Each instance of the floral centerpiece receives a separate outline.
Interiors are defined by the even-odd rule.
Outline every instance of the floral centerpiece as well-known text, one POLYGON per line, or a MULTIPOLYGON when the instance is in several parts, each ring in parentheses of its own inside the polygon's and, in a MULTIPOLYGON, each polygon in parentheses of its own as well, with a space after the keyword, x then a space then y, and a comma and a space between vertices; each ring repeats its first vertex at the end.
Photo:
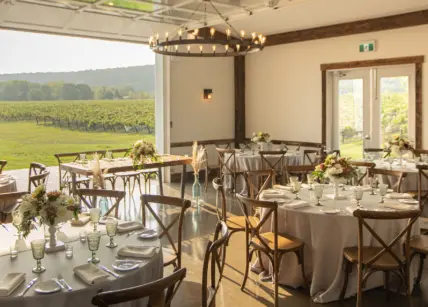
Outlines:
POLYGON ((159 161, 159 156, 156 152, 155 146, 151 143, 143 140, 139 140, 135 142, 130 150, 130 156, 133 160, 133 164, 135 169, 142 169, 144 164, 144 162, 154 162, 159 161))
POLYGON ((192 194, 193 198, 195 198, 197 203, 199 203, 200 192, 199 173, 202 168, 204 168, 207 162, 206 159, 206 150, 203 146, 199 145, 199 147, 197 141, 194 141, 192 151, 192 165, 191 163, 194 173, 195 179, 194 183, 192 187, 192 194))
POLYGON ((253 133, 253 135, 251 139, 251 141, 260 145, 260 149, 263 150, 268 150, 268 144, 271 140, 271 136, 268 133, 264 132, 260 132, 256 133, 253 133))
POLYGON ((388 140, 386 144, 386 148, 390 150, 391 152, 396 154, 402 158, 402 157, 406 152, 414 150, 413 149, 413 148, 409 141, 401 135, 399 136, 394 136, 390 139, 388 140))

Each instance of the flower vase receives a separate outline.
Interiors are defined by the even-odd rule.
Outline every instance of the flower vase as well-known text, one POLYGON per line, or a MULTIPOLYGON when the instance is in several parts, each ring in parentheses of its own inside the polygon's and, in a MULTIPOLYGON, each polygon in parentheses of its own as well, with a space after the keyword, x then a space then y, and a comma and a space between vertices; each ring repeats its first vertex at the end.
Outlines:
POLYGON ((341 178, 334 178, 330 180, 333 183, 334 193, 332 198, 335 200, 341 200, 346 199, 346 196, 340 195, 340 189, 339 187, 342 182, 341 178))
POLYGON ((266 142, 258 142, 258 144, 261 152, 262 151, 267 151, 268 149, 268 143, 266 142))
POLYGON ((194 182, 192 188, 192 198, 196 200, 196 204, 199 205, 199 201, 201 190, 201 186, 199 180, 199 174, 194 173, 194 182))
POLYGON ((49 235, 49 240, 47 244, 46 245, 46 252, 53 252, 63 250, 65 249, 64 243, 58 240, 56 235, 57 233, 57 229, 56 225, 49 225, 48 231, 50 236, 49 235))

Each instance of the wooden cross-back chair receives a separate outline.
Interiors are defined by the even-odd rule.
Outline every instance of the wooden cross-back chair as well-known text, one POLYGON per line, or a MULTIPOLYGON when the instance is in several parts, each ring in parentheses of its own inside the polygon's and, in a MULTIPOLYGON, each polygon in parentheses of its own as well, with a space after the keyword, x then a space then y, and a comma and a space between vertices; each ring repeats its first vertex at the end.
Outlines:
POLYGON ((293 176, 298 176, 302 182, 307 181, 307 175, 312 173, 315 169, 315 165, 290 165, 286 164, 284 168, 285 180, 286 184, 290 182, 290 177, 293 176))
POLYGON ((306 165, 306 160, 308 161, 310 165, 315 165, 319 164, 322 155, 319 149, 305 149, 303 152, 303 164, 306 165))
POLYGON ((301 143, 299 142, 289 141, 285 141, 287 142, 284 142, 285 149, 288 150, 289 150, 289 147, 287 146, 296 146, 295 151, 299 151, 301 147, 301 143))
POLYGON ((97 295, 92 298, 92 304, 99 307, 107 307, 122 303, 139 300, 148 297, 148 303, 147 307, 170 307, 172 301, 175 295, 186 275, 186 267, 175 271, 170 275, 158 280, 142 285, 124 289, 104 292, 100 289, 97 295))
POLYGON ((24 195, 28 194, 28 191, 20 191, 18 192, 17 192, 0 193, 0 223, 6 223, 11 214, 19 205, 19 199, 21 199, 24 195))
POLYGON ((226 259, 226 248, 229 237, 229 230, 225 222, 218 222, 216 228, 213 241, 208 242, 204 257, 202 275, 202 307, 215 307, 215 297, 219 287, 223 274, 224 267, 226 259))
POLYGON ((383 158, 386 158, 390 156, 391 152, 392 151, 388 149, 376 148, 364 148, 364 153, 381 153, 383 156, 383 158))
POLYGON ((246 237, 248 238, 246 246, 246 265, 244 277, 241 290, 244 291, 246 282, 248 277, 249 266, 254 252, 257 252, 260 260, 261 258, 261 253, 265 254, 268 258, 273 267, 274 291, 274 306, 278 307, 278 278, 279 268, 283 255, 287 253, 292 252, 296 254, 298 262, 301 266, 302 276, 306 287, 309 287, 304 269, 304 243, 301 241, 286 234, 279 233, 278 228, 278 217, 277 210, 279 205, 275 202, 254 200, 237 194, 238 201, 246 219, 246 237), (256 225, 252 224, 250 219, 249 208, 254 212, 257 208, 264 209, 264 213, 261 218, 260 222, 256 225), (265 224, 272 224, 273 231, 262 232, 261 229, 265 224))
POLYGON ((4 169, 7 164, 7 161, 5 160, 0 160, 0 173, 1 175, 4 169))
POLYGON ((29 171, 28 184, 28 192, 32 193, 33 187, 34 189, 36 188, 40 185, 44 185, 46 188, 47 184, 48 178, 50 174, 45 165, 40 163, 35 162, 31 162, 33 163, 30 163, 29 171))
POLYGON ((284 166, 286 163, 286 156, 287 150, 282 150, 284 151, 259 151, 259 154, 261 158, 262 166, 262 170, 272 170, 276 173, 274 174, 279 177, 282 184, 283 176, 284 178, 283 172, 284 166))
POLYGON ((425 204, 425 203, 428 199, 428 191, 424 190, 423 189, 423 182, 424 180, 428 186, 428 165, 415 165, 418 170, 418 200, 420 205, 420 209, 422 212, 425 204))
POLYGON ((182 238, 183 226, 185 211, 191 206, 191 202, 185 199, 167 196, 143 194, 141 197, 142 215, 142 221, 144 226, 146 226, 146 208, 147 208, 162 230, 159 236, 159 240, 165 236, 172 248, 163 248, 163 252, 164 266, 173 265, 174 268, 181 268, 181 260, 182 238), (180 213, 175 216, 174 218, 162 219, 159 214, 159 210, 155 210, 152 206, 153 203, 180 209, 180 213), (172 234, 176 234, 176 241, 173 240, 172 234), (177 225, 177 229, 171 229, 176 223, 177 225), (164 223, 166 219, 167 223, 164 223))
POLYGON ((362 297, 362 290, 368 278, 374 273, 379 271, 384 273, 385 288, 388 296, 389 286, 389 278, 391 273, 396 274, 401 280, 399 291, 403 282, 406 288, 406 294, 410 296, 409 266, 410 268, 410 248, 409 244, 411 236, 412 227, 420 215, 420 210, 402 211, 389 212, 361 210, 357 209, 353 214, 358 219, 358 246, 345 248, 343 252, 343 257, 345 272, 345 279, 340 297, 342 301, 345 297, 348 281, 348 277, 352 270, 352 265, 357 264, 358 270, 357 274, 358 278, 357 291, 357 307, 363 306, 362 297), (387 244, 367 221, 366 219, 375 220, 391 220, 408 219, 407 226, 393 239, 387 244), (373 237, 376 243, 380 243, 381 247, 367 246, 364 245, 364 230, 367 230, 373 237), (402 253, 403 249, 400 243, 404 237, 404 256, 402 253))
POLYGON ((248 171, 243 174, 246 180, 248 191, 248 196, 253 199, 259 199, 262 191, 269 188, 272 188, 273 185, 276 184, 275 175, 275 170, 271 169, 261 170, 248 171))
POLYGON ((411 239, 410 244, 410 248, 412 252, 411 259, 415 259, 413 258, 418 255, 419 257, 419 265, 417 277, 415 281, 415 286, 419 287, 422 277, 424 269, 424 265, 426 257, 428 254, 428 235, 424 234, 426 235, 423 235, 417 236, 411 239))
POLYGON ((392 189, 396 192, 400 193, 401 191, 401 187, 403 180, 403 179, 407 177, 407 173, 405 172, 394 170, 383 169, 375 168, 370 168, 369 171, 368 175, 371 177, 378 176, 384 176, 391 177, 396 179, 396 181, 394 184, 390 184, 391 189, 392 189))
POLYGON ((107 216, 114 211, 114 216, 118 219, 119 207, 120 203, 125 196, 125 192, 121 191, 114 190, 94 189, 87 189, 81 188, 83 189, 77 189, 77 194, 79 197, 88 208, 98 208, 97 201, 101 198, 106 198, 110 200, 111 207, 105 212, 103 216, 107 216))
POLYGON ((367 177, 369 176, 370 169, 373 169, 376 165, 376 164, 372 162, 354 161, 350 161, 349 163, 350 165, 355 167, 360 168, 360 167, 365 168, 365 172, 362 173, 362 175, 356 178, 356 184, 359 185, 363 185, 363 180, 367 177))
POLYGON ((413 155, 417 157, 419 157, 423 154, 427 154, 428 156, 428 150, 420 149, 414 149, 413 151, 413 155))
POLYGON ((224 187, 224 182, 225 176, 231 176, 232 178, 233 190, 237 189, 236 188, 236 181, 238 176, 244 176, 245 170, 242 170, 237 167, 236 157, 236 153, 234 149, 230 149, 216 148, 219 160, 220 166, 219 177, 221 180, 224 187))

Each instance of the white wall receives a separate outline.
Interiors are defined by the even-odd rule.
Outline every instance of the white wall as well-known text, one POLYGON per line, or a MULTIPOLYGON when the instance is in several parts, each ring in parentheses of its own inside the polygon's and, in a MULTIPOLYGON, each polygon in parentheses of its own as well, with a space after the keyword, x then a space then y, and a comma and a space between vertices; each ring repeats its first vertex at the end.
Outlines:
MULTIPOLYGON (((408 56, 425 55, 427 63, 423 64, 423 118, 427 118, 428 114, 428 51, 428 25, 415 27, 335 38, 310 41, 264 48, 264 51, 246 56, 246 134, 248 138, 255 131, 265 131, 270 133, 274 139, 292 140, 314 142, 321 142, 321 77, 320 64, 408 56), (358 53, 358 43, 369 40, 377 40, 377 52, 367 53, 358 53)), ((428 147, 428 121, 423 121, 423 146, 428 147)))

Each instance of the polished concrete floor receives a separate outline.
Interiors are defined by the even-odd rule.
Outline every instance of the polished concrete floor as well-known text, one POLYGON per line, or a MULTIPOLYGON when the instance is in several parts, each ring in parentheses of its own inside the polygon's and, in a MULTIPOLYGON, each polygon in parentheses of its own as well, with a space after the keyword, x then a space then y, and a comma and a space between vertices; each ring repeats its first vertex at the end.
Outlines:
MULTIPOLYGON (((183 261, 182 266, 187 268, 187 275, 173 302, 172 307, 186 307, 201 306, 201 284, 203 259, 207 243, 212 237, 217 220, 214 207, 215 201, 215 194, 211 186, 203 197, 202 206, 190 208, 186 213, 184 222, 182 252, 183 261)), ((228 246, 225 271, 223 279, 216 297, 216 307, 243 306, 249 307, 264 306, 273 306, 273 287, 271 282, 262 282, 257 274, 250 273, 245 293, 240 290, 240 285, 243 277, 245 258, 244 239, 243 235, 238 233, 233 235, 228 246)), ((388 307, 421 306, 428 306, 428 271, 426 269, 420 291, 415 291, 410 298, 401 295, 391 294, 390 299, 386 301, 385 292, 381 289, 370 290, 364 293, 364 306, 388 307)), ((303 289, 295 289, 284 287, 280 289, 280 306, 295 307, 324 306, 355 306, 355 298, 347 299, 343 303, 337 302, 326 304, 317 304, 312 301, 307 291, 303 289)), ((133 197, 128 197, 121 210, 121 217, 128 219, 139 219, 141 215, 138 198, 139 190, 135 189, 133 197)), ((180 211, 159 205, 158 212, 165 222, 172 220, 180 211)), ((26 189, 26 171, 12 171, 13 176, 18 179, 18 189, 26 189)), ((48 190, 56 189, 58 185, 56 168, 52 168, 48 190)), ((165 185, 165 195, 178 196, 179 184, 165 185)), ((228 211, 234 214, 240 214, 238 207, 234 202, 232 197, 228 195, 228 211)), ((157 193, 158 187, 154 180, 151 193, 157 193)), ((152 218, 149 222, 152 227, 156 227, 156 222, 152 218)), ((191 186, 189 183, 185 189, 188 194, 191 190, 191 186)), ((165 274, 169 274, 172 270, 166 267, 165 274)))

